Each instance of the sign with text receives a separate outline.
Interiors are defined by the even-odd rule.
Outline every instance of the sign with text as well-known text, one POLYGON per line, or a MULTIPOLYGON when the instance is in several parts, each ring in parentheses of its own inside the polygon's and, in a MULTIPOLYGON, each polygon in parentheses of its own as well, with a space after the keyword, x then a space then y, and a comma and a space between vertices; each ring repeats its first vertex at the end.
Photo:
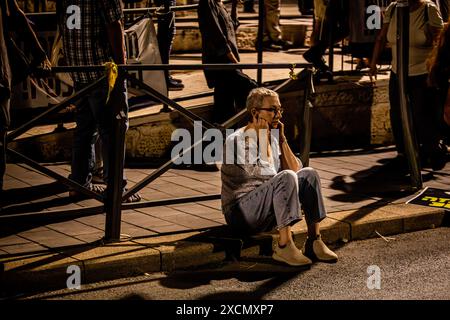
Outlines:
POLYGON ((450 190, 445 190, 434 188, 426 187, 421 193, 406 202, 407 203, 426 206, 428 207, 441 208, 446 210, 450 210, 450 190))

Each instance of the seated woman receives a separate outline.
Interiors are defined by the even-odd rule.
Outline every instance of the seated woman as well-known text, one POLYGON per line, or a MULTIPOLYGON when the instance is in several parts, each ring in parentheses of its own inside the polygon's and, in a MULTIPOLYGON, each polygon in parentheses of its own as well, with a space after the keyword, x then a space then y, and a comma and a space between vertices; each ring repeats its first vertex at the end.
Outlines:
POLYGON ((337 262, 337 255, 328 248, 321 239, 319 222, 327 216, 323 201, 319 176, 315 170, 309 167, 303 168, 300 160, 292 153, 284 134, 284 124, 280 122, 282 110, 277 92, 264 88, 252 89, 247 99, 246 107, 252 121, 228 136, 225 142, 223 164, 221 169, 222 189, 222 206, 227 223, 237 234, 250 234, 278 229, 280 238, 273 254, 273 259, 295 266, 310 265, 313 261, 337 262), (308 237, 302 252, 294 244, 290 227, 302 219, 300 208, 304 209, 308 230, 308 237))

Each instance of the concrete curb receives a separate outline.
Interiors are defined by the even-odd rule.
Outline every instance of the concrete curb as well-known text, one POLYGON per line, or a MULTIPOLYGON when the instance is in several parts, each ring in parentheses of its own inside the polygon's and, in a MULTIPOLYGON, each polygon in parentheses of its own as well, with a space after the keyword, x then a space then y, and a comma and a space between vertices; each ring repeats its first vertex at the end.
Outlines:
MULTIPOLYGON (((67 268, 72 265, 78 266, 81 273, 81 284, 133 276, 154 272, 167 272, 198 267, 221 262, 225 260, 260 255, 270 255, 277 237, 274 233, 263 234, 246 239, 233 238, 223 228, 204 232, 193 232, 167 236, 136 239, 130 241, 99 246, 86 246, 57 252, 26 256, 19 259, 7 258, 0 260, 0 282, 3 295, 20 292, 38 291, 67 288, 66 282, 71 274, 67 272, 67 268)), ((330 244, 345 243, 349 241, 385 236, 439 227, 449 223, 444 220, 450 216, 444 210, 408 204, 393 204, 382 207, 364 208, 331 213, 321 224, 321 230, 324 241, 330 244)), ((301 248, 306 237, 306 225, 304 220, 293 227, 295 243, 301 248)))

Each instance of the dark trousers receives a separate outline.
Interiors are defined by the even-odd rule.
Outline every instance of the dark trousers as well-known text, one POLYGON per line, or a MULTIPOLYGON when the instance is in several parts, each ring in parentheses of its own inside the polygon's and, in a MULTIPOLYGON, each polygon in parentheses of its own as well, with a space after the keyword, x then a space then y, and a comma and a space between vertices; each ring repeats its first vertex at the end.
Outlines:
MULTIPOLYGON (((170 11, 168 12, 158 12, 157 15, 158 26, 157 37, 161 58, 162 64, 168 64, 174 37, 176 33, 175 20, 175 12, 170 11)), ((155 3, 158 6, 166 5, 167 6, 176 6, 176 0, 156 0, 155 3)), ((166 77, 167 78, 170 72, 165 71, 166 77)))
POLYGON ((438 1, 441 13, 444 23, 447 22, 448 22, 450 12, 449 11, 449 6, 450 0, 440 0, 438 1))
POLYGON ((213 121, 217 123, 222 123, 232 117, 239 111, 245 107, 247 97, 251 90, 258 86, 256 82, 245 74, 239 70, 229 70, 217 72, 217 77, 214 82, 215 83, 214 92, 214 112, 213 121))
POLYGON ((0 193, 2 189, 3 191, 3 180, 6 169, 6 135, 7 131, 1 128, 0 129, 0 193))
MULTIPOLYGON (((107 184, 108 178, 110 152, 114 139, 112 130, 113 128, 113 103, 119 103, 123 108, 126 116, 128 112, 126 83, 122 83, 118 80, 114 89, 111 93, 110 99, 110 103, 106 105, 107 94, 108 90, 106 80, 101 86, 87 94, 77 103, 76 121, 77 125, 74 132, 73 141, 71 176, 73 180, 84 186, 89 186, 92 180, 92 169, 95 164, 95 143, 99 135, 102 143, 104 167, 104 179, 107 184)), ((79 91, 84 86, 77 86, 76 90, 79 91)), ((126 181, 124 176, 123 183, 125 187, 126 181)))
MULTIPOLYGON (((439 117, 442 116, 442 111, 438 105, 434 103, 436 100, 436 95, 433 89, 427 86, 427 75, 412 76, 407 79, 409 105, 412 115, 413 124, 419 146, 419 152, 422 157, 433 153, 438 149, 440 137, 439 128, 439 117)), ((389 84, 390 116, 393 133, 398 152, 404 154, 404 149, 403 128, 401 119, 400 102, 398 87, 398 77, 393 71, 391 74, 389 84)))

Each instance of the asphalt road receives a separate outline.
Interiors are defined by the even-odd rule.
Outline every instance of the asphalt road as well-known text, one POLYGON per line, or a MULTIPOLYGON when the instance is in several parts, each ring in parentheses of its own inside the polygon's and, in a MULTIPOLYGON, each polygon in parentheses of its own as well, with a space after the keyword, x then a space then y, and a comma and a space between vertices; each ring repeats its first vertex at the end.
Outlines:
POLYGON ((273 263, 269 257, 257 257, 234 263, 228 263, 207 269, 169 273, 150 274, 138 277, 81 286, 79 290, 62 290, 40 294, 27 298, 38 299, 205 299, 235 300, 262 299, 300 300, 305 299, 420 299, 450 299, 450 228, 440 228, 394 236, 395 240, 386 241, 380 238, 348 243, 336 249, 340 260, 335 264, 317 263, 308 270, 303 271, 273 263))

